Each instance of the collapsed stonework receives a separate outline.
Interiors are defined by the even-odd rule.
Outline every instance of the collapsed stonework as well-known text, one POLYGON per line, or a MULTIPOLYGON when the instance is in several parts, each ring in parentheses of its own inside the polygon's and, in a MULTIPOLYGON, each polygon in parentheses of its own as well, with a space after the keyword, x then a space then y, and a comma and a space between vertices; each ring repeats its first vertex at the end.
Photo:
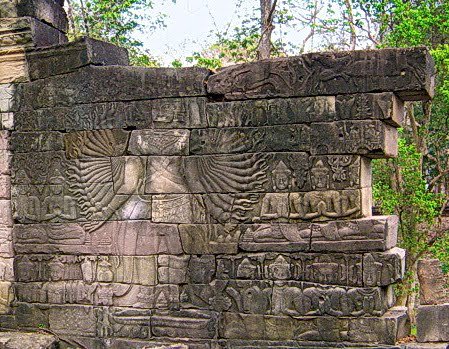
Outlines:
POLYGON ((371 217, 371 159, 397 155, 397 129, 402 121, 404 100, 430 100, 433 87, 433 64, 428 52, 422 48, 311 54, 228 67, 215 74, 201 68, 159 69, 129 67, 125 50, 89 38, 64 45, 66 24, 61 2, 50 0, 8 2, 6 14, 0 10, 0 20, 0 55, 6 58, 0 62, 2 139, 1 262, 2 327, 22 329, 46 328, 87 348, 153 348, 175 343, 190 348, 293 348, 392 345, 410 332, 406 309, 394 307, 393 284, 403 278, 405 253, 397 247, 397 218, 393 216, 371 217))

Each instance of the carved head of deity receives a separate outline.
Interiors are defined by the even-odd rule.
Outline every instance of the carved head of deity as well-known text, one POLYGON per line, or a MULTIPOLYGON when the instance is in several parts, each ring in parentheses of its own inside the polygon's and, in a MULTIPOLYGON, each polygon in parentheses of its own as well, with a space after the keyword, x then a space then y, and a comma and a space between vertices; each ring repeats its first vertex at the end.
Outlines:
POLYGON ((312 187, 314 190, 317 189, 324 189, 328 188, 329 184, 329 170, 320 159, 311 170, 311 177, 312 187))
POLYGON ((283 161, 280 161, 276 167, 272 172, 273 189, 276 190, 284 190, 291 189, 292 184, 293 180, 292 171, 287 167, 283 161))

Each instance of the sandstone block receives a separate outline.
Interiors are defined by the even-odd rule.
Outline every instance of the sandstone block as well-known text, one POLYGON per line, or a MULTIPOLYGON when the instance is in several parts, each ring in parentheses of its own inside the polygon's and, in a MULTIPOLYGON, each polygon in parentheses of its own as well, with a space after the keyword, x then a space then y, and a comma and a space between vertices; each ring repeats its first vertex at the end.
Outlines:
POLYGON ((89 65, 128 65, 129 61, 126 49, 118 47, 112 44, 88 38, 84 38, 79 41, 56 47, 44 48, 29 52, 27 58, 29 72, 31 80, 42 79, 51 76, 64 74, 72 72, 79 68, 89 65))
POLYGON ((238 249, 238 243, 241 232, 237 225, 231 224, 222 225, 222 224, 182 224, 178 226, 184 251, 187 254, 236 254, 238 249))
POLYGON ((350 189, 359 189, 371 186, 371 170, 370 161, 363 157, 347 155, 335 155, 311 157, 302 152, 284 152, 280 153, 265 153, 210 155, 179 157, 148 157, 148 164, 149 179, 146 188, 146 193, 182 193, 188 190, 192 193, 229 193, 262 192, 271 193, 302 192, 314 190, 320 191, 350 189), (181 177, 185 177, 185 185, 177 184, 184 181, 181 177))
POLYGON ((211 76, 208 82, 208 93, 215 95, 222 95, 229 100, 252 98, 309 96, 377 92, 377 91, 396 92, 402 100, 427 100, 433 96, 434 72, 433 62, 427 50, 422 48, 412 49, 393 49, 356 51, 349 53, 345 52, 313 53, 296 57, 273 59, 260 62, 242 64, 222 69, 218 73, 211 76))
POLYGON ((16 110, 14 101, 14 97, 16 86, 13 84, 4 84, 0 85, 0 112, 3 113, 11 112, 16 110))
POLYGON ((403 122, 405 111, 403 102, 391 92, 387 92, 385 93, 364 94, 344 95, 340 95, 336 97, 336 112, 338 120, 365 120, 369 119, 376 120, 380 120, 395 127, 401 127, 403 122))
POLYGON ((311 129, 311 151, 313 155, 326 154, 358 154, 376 158, 383 157, 393 157, 397 156, 397 130, 393 127, 385 124, 380 121, 341 121, 332 123, 320 123, 312 124, 311 129))
POLYGON ((144 256, 156 254, 181 254, 182 250, 180 237, 176 225, 156 224, 146 221, 112 222, 86 224, 84 227, 76 223, 58 224, 16 224, 13 229, 15 249, 18 254, 52 254, 63 253, 80 255, 113 254, 120 256, 144 256))
POLYGON ((385 252, 379 253, 369 253, 364 255, 363 264, 363 270, 364 286, 387 286, 401 280, 404 276, 405 272, 405 263, 406 251, 396 247, 385 252))
MULTIPOLYGON (((19 18, 0 18, 1 47, 0 52, 6 54, 10 54, 12 49, 41 47, 61 44, 67 42, 67 39, 62 32, 40 21, 30 17, 23 17, 19 18)), ((2 0, 2 3, 7 2, 9 0, 2 0)))
POLYGON ((48 311, 49 325, 50 329, 56 333, 68 335, 92 336, 96 336, 97 320, 95 310, 91 307, 71 305, 66 305, 62 306, 51 306, 48 311))
POLYGON ((397 237, 398 219, 394 216, 380 216, 378 217, 366 218, 353 221, 337 221, 324 224, 313 224, 312 228, 311 249, 313 251, 357 252, 368 251, 384 251, 394 247, 396 245, 397 237))
POLYGON ((52 348, 56 345, 58 340, 55 336, 47 334, 37 333, 15 332, 0 332, 0 349, 20 349, 24 348, 31 349, 47 349, 52 348))
POLYGON ((54 27, 63 32, 66 32, 68 28, 68 19, 62 6, 53 0, 2 0, 0 3, 0 18, 25 17, 33 17, 54 27))
POLYGON ((5 113, 1 113, 0 111, 0 124, 1 129, 8 130, 12 130, 14 127, 14 114, 11 112, 5 113))
POLYGON ((255 128, 245 127, 246 128, 196 129, 192 130, 190 138, 190 153, 195 155, 237 153, 247 152, 251 153, 256 152, 263 152, 300 151, 310 151, 310 129, 308 126, 299 124, 295 125, 294 124, 283 126, 275 126, 255 128))
MULTIPOLYGON (((14 188, 14 192, 20 195, 23 188, 19 187, 28 185, 28 189, 31 195, 33 185, 49 185, 51 184, 63 186, 63 182, 67 167, 65 160, 65 154, 61 151, 47 151, 49 152, 29 153, 15 153, 11 162, 12 184, 19 185, 14 188)), ((46 143, 47 140, 51 140, 54 138, 51 134, 48 138, 43 134, 27 135, 27 138, 35 141, 34 147, 53 147, 60 148, 61 144, 59 146, 52 143, 46 143)), ((22 140, 13 136, 15 147, 24 148, 27 144, 20 144, 22 140)), ((43 188, 39 188, 35 192, 41 192, 43 188)))
POLYGON ((189 131, 179 129, 181 130, 145 130, 133 131, 130 138, 128 150, 132 155, 188 155, 189 151, 189 131))
POLYGON ((53 107, 63 107, 84 104, 106 102, 112 101, 116 102, 141 100, 172 97, 197 97, 206 95, 204 82, 209 74, 208 70, 200 68, 185 68, 179 69, 112 66, 87 66, 72 73, 37 80, 23 86, 19 92, 22 102, 22 110, 28 110, 53 107), (36 94, 40 97, 35 99, 36 94))
POLYGON ((449 341, 449 332, 447 331, 449 324, 449 302, 444 304, 434 305, 423 305, 418 307, 416 318, 417 334, 417 342, 445 342, 449 341))
POLYGON ((8 55, 0 54, 1 59, 0 66, 0 84, 17 83, 24 82, 28 80, 28 75, 26 69, 26 65, 25 54, 19 51, 8 55))
POLYGON ((13 285, 11 282, 5 281, 1 281, 0 284, 0 313, 2 314, 6 314, 10 312, 10 307, 11 303, 14 299, 13 285))
POLYGON ((189 283, 198 284, 208 284, 212 282, 215 276, 216 271, 215 256, 211 255, 204 255, 200 256, 191 256, 187 270, 188 278, 189 283))
POLYGON ((11 199, 11 180, 10 176, 6 175, 0 175, 0 199, 11 199))
POLYGON ((157 284, 157 256, 144 256, 140 257, 136 256, 82 256, 84 257, 74 256, 41 255, 20 255, 15 258, 15 277, 18 282, 83 281, 89 284, 96 282, 108 282, 132 284, 136 284, 146 286, 152 286, 157 284))
POLYGON ((418 261, 417 271, 420 287, 420 305, 433 305, 445 303, 449 303, 448 278, 443 274, 441 262, 436 259, 426 259, 418 261))
POLYGON ((214 338, 216 334, 216 328, 218 320, 217 314, 213 312, 190 310, 182 310, 184 311, 172 312, 173 311, 165 312, 157 311, 152 318, 152 332, 155 337, 195 338, 200 339, 214 338))
POLYGON ((176 98, 136 101, 81 104, 70 107, 59 107, 44 109, 17 112, 15 125, 17 130, 24 131, 47 130, 83 130, 133 128, 146 129, 152 128, 163 129, 179 129, 206 126, 204 106, 207 98, 199 97, 192 98, 176 98))
POLYGON ((244 225, 241 226, 242 233, 239 245, 240 248, 245 251, 265 251, 288 252, 306 251, 310 249, 310 244, 311 228, 310 224, 305 223, 293 224, 271 223, 273 224, 266 224, 244 225))
POLYGON ((318 317, 309 317, 297 318, 281 316, 254 315, 225 312, 220 315, 219 335, 224 338, 229 339, 272 340, 272 341, 291 340, 325 342, 352 342, 359 343, 368 342, 372 344, 387 344, 394 345, 398 339, 404 337, 409 324, 405 310, 399 311, 391 311, 380 317, 350 318, 318 317))
MULTIPOLYGON (((14 132, 11 136, 11 150, 15 153, 47 152, 52 151, 60 151, 64 150, 63 134, 56 132, 14 132)), ((30 154, 27 156, 31 157, 35 154, 30 154)))
POLYGON ((405 349, 448 349, 449 347, 449 343, 411 343, 406 345, 405 349))
POLYGON ((282 99, 254 100, 227 102, 208 103, 206 107, 208 124, 209 127, 254 127, 269 126, 289 124, 298 124, 323 121, 333 121, 337 118, 336 111, 336 99, 333 95, 326 97, 313 97, 282 99))
POLYGON ((75 109, 69 110, 66 108, 53 108, 51 109, 44 109, 33 111, 25 111, 15 112, 13 121, 15 129, 19 131, 49 131, 54 130, 61 131, 65 131, 65 118, 68 112, 70 115, 73 111, 75 117, 81 114, 75 109))

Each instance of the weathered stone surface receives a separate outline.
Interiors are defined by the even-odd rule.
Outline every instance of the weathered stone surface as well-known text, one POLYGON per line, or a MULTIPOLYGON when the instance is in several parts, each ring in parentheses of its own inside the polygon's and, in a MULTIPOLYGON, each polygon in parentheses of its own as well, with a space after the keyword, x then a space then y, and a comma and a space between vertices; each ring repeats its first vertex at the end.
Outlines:
POLYGON ((134 256, 72 256, 40 255, 23 255, 15 257, 15 265, 14 274, 17 281, 22 282, 73 281, 83 281, 89 284, 96 282, 110 282, 142 285, 147 286, 156 285, 158 281, 157 256, 146 256, 142 257, 134 256))
POLYGON ((28 80, 28 74, 27 76, 25 56, 23 52, 18 51, 7 55, 0 53, 1 62, 0 63, 0 84, 17 83, 24 82, 28 80))
POLYGON ((436 259, 425 259, 418 261, 417 271, 420 287, 420 305, 432 305, 445 303, 449 303, 448 278, 443 274, 441 262, 436 259))
POLYGON ((0 314, 5 314, 9 312, 10 310, 10 305, 14 298, 13 285, 11 282, 5 281, 0 281, 0 314))
POLYGON ((97 321, 95 311, 93 308, 80 306, 67 305, 63 306, 56 306, 50 307, 47 313, 48 319, 48 325, 50 329, 56 333, 63 333, 66 335, 81 335, 79 336, 90 335, 95 336, 96 332, 96 325, 97 321))
POLYGON ((313 97, 285 99, 273 99, 267 100, 226 102, 208 103, 206 108, 208 124, 209 127, 252 127, 269 126, 289 124, 297 124, 324 121, 334 121, 336 118, 336 99, 333 95, 328 97, 313 97))
POLYGON ((405 261, 406 251, 399 248, 392 248, 392 249, 382 253, 369 253, 364 255, 363 262, 363 281, 365 286, 386 286, 394 283, 402 279, 405 273, 405 261))
MULTIPOLYGON (((403 309, 387 310, 395 303, 391 285, 404 277, 404 250, 396 249, 397 217, 371 217, 371 157, 387 157, 395 154, 395 127, 400 126, 404 99, 427 99, 431 92, 430 60, 423 49, 324 54, 258 62, 232 80, 218 83, 223 92, 208 94, 205 86, 217 90, 217 79, 243 66, 227 68, 210 79, 207 69, 152 69, 109 65, 127 63, 122 51, 88 39, 79 43, 27 52, 34 82, 0 86, 0 111, 4 128, 13 130, 0 133, 0 145, 5 189, 0 191, 0 225, 0 281, 15 291, 15 301, 5 295, 2 327, 34 329, 43 326, 90 349, 152 348, 181 345, 194 349, 347 347, 386 348, 408 333, 407 316, 403 309), (295 75, 306 68, 311 69, 299 81, 295 75)), ((8 47, 34 45, 32 35, 20 37, 20 30, 8 28, 8 47)))
POLYGON ((131 101, 135 100, 170 97, 193 97, 206 95, 204 81, 209 74, 209 70, 198 68, 185 68, 179 69, 108 66, 87 66, 73 73, 53 77, 43 80, 37 80, 23 86, 19 93, 23 102, 21 106, 23 110, 37 109, 57 106, 61 107, 87 103, 131 101))
POLYGON ((0 18, 23 17, 33 17, 50 25, 64 32, 67 32, 68 22, 67 17, 63 8, 61 5, 52 0, 2 0, 0 3, 0 18))
POLYGON ((87 158, 108 157, 115 157, 125 155, 126 147, 129 138, 130 132, 118 129, 113 130, 105 130, 87 131, 71 132, 64 135, 64 140, 67 159, 87 158))
POLYGON ((190 152, 195 155, 204 154, 218 154, 251 152, 271 152, 290 151, 294 149, 297 151, 310 151, 310 128, 305 125, 292 125, 263 127, 257 128, 222 128, 196 129, 192 130, 190 138, 190 152))
POLYGON ((0 199, 10 199, 11 197, 11 180, 10 176, 6 175, 0 175, 0 199))
POLYGON ((13 253, 12 242, 13 238, 12 229, 8 227, 2 226, 0 226, 0 257, 9 258, 13 257, 13 253))
POLYGON ((311 150, 312 154, 358 154, 373 157, 393 157, 397 156, 397 130, 393 127, 385 124, 379 121, 341 121, 332 123, 320 123, 312 124, 311 129, 311 150))
POLYGON ((116 129, 128 127, 168 129, 172 128, 179 129, 206 126, 205 107, 206 98, 199 97, 191 98, 177 98, 135 101, 81 104, 70 107, 62 107, 48 108, 30 111, 22 111, 16 114, 15 126, 17 130, 23 131, 46 130, 83 130, 106 129, 116 129))
MULTIPOLYGON (((43 185, 47 184, 62 185, 68 180, 64 178, 67 167, 65 161, 65 154, 61 151, 46 151, 48 152, 34 153, 31 157, 29 153, 15 153, 12 159, 11 169, 12 173, 12 183, 17 185, 30 186, 26 189, 31 189, 32 185, 43 185)), ((56 137, 52 135, 36 134, 27 134, 27 138, 34 141, 34 145, 37 149, 46 147, 50 148, 53 147, 60 148, 61 144, 59 145, 47 142, 47 140, 52 140, 56 137)), ((14 147, 25 147, 26 143, 21 145, 22 138, 18 139, 13 135, 14 147)), ((15 187, 15 191, 20 196, 21 187, 15 187)), ((49 188, 40 188, 44 190, 49 188)))
POLYGON ((406 345, 405 349, 448 349, 449 347, 449 343, 410 343, 406 345))
POLYGON ((226 312, 221 314, 219 333, 223 338, 232 339, 277 340, 295 340, 325 342, 354 342, 359 343, 368 342, 372 344, 389 344, 394 345, 398 339, 404 337, 408 326, 405 310, 399 311, 391 311, 380 317, 369 317, 357 319, 326 317, 309 317, 297 318, 281 316, 251 315, 226 312))
POLYGON ((396 245, 397 237, 398 220, 396 216, 381 216, 377 217, 367 218, 354 221, 338 221, 325 224, 313 224, 312 228, 311 247, 311 251, 333 251, 337 252, 366 251, 384 251, 394 247, 396 245))
POLYGON ((335 155, 311 157, 302 152, 286 152, 282 153, 271 153, 211 155, 180 157, 148 157, 148 171, 149 177, 146 186, 146 193, 206 193, 283 192, 286 197, 289 192, 302 192, 314 190, 328 190, 359 189, 371 186, 371 167, 368 159, 356 156, 335 155), (185 177, 185 185, 179 184, 184 181, 185 177))
POLYGON ((256 202, 254 209, 241 219, 241 221, 248 220, 247 216, 251 217, 251 221, 259 223, 268 222, 307 221, 325 221, 339 219, 345 219, 365 217, 370 215, 370 201, 371 193, 369 188, 358 190, 337 190, 284 193, 268 193, 260 195, 256 202))
POLYGON ((187 281, 187 269, 190 257, 189 256, 158 255, 158 277, 159 283, 164 284, 185 284, 187 281))
POLYGON ((179 129, 181 130, 148 130, 132 131, 129 144, 129 152, 134 155, 189 155, 189 131, 179 129))
POLYGON ((177 312, 167 312, 157 311, 152 318, 152 331, 155 337, 162 337, 195 338, 214 338, 216 335, 216 326, 217 328, 218 317, 216 313, 210 312, 190 310, 185 310, 177 312))
POLYGON ((72 223, 62 225, 56 224, 42 224, 22 225, 16 224, 13 229, 14 241, 14 247, 17 253, 22 254, 44 253, 45 254, 59 253, 85 254, 89 255, 96 254, 114 254, 120 256, 143 256, 155 254, 182 254, 181 240, 176 225, 156 224, 149 221, 130 221, 128 222, 92 222, 83 226, 72 223))
POLYGON ((9 112, 14 111, 16 110, 14 101, 14 97, 16 86, 13 84, 3 84, 1 85, 0 86, 0 112, 5 113, 9 112))
POLYGON ((77 69, 87 65, 128 65, 129 61, 126 49, 118 47, 112 44, 88 38, 83 38, 81 40, 58 47, 52 47, 40 49, 27 53, 27 59, 30 77, 33 80, 45 78, 51 76, 69 73, 77 69))
POLYGON ((167 284, 151 286, 119 284, 113 283, 97 283, 87 284, 82 282, 52 281, 43 283, 39 282, 19 283, 15 282, 15 291, 16 299, 21 302, 32 303, 61 304, 69 303, 73 304, 103 306, 109 306, 132 307, 146 309, 170 309, 179 307, 179 289, 177 285, 171 285, 167 284))
POLYGON ((254 100, 208 103, 206 108, 208 127, 253 127, 320 122, 330 122, 340 120, 380 120, 395 126, 401 126, 404 115, 404 109, 403 102, 391 92, 381 93, 310 97, 283 99, 254 100))
POLYGON ((449 341, 449 333, 447 329, 449 325, 449 302, 444 304, 434 305, 423 305, 418 307, 416 316, 417 334, 417 342, 445 342, 449 341))
MULTIPOLYGON (((57 132, 14 132, 11 137, 11 150, 15 153, 44 152, 57 151, 64 150, 63 134, 57 132)), ((28 153, 27 156, 31 157, 28 153)))
POLYGON ((310 249, 311 225, 306 223, 294 224, 271 223, 273 224, 242 225, 242 233, 239 245, 240 248, 245 251, 278 251, 287 252, 306 251, 310 249))
POLYGON ((411 49, 390 49, 366 51, 344 52, 314 53, 296 57, 275 59, 252 63, 248 63, 222 69, 216 74, 212 75, 208 81, 208 92, 214 95, 224 95, 228 100, 252 98, 283 97, 329 95, 375 92, 382 91, 395 92, 404 100, 430 99, 433 94, 434 76, 433 62, 427 50, 423 48, 411 49))
POLYGON ((25 349, 23 348, 31 349, 52 349, 56 348, 58 340, 55 336, 49 334, 37 333, 15 332, 0 332, 0 349, 25 349))
POLYGON ((184 252, 188 254, 236 254, 238 249, 238 243, 241 232, 238 226, 234 224, 221 225, 221 224, 182 224, 178 226, 184 252))
MULTIPOLYGON (((67 42, 67 39, 63 33, 56 29, 31 17, 22 17, 20 18, 0 18, 0 32, 1 36, 0 43, 0 52, 7 54, 12 53, 10 48, 28 48, 41 47, 61 44, 67 42)), ((7 2, 9 0, 2 0, 2 3, 7 2)))
POLYGON ((387 93, 366 94, 344 95, 340 95, 336 97, 336 112, 338 120, 365 120, 367 119, 380 120, 393 126, 398 127, 402 126, 405 112, 404 107, 404 103, 393 93, 389 92, 387 93))

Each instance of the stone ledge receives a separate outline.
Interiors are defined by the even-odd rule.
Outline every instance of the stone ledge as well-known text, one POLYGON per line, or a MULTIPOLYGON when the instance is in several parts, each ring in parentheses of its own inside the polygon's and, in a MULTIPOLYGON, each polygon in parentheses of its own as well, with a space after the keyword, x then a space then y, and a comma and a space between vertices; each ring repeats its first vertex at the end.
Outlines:
POLYGON ((60 46, 39 49, 27 53, 27 59, 31 81, 57 75, 65 74, 87 65, 99 65, 103 66, 110 65, 129 65, 129 60, 127 50, 109 43, 89 38, 84 38, 78 41, 60 46))
POLYGON ((208 79, 208 92, 213 95, 223 96, 228 100, 307 96, 345 94, 375 92, 382 91, 387 92, 394 91, 402 100, 428 100, 433 96, 434 80, 434 72, 433 61, 426 48, 414 48, 412 49, 397 49, 367 50, 344 52, 313 53, 295 57, 266 60, 254 63, 246 63, 222 69, 208 79))

